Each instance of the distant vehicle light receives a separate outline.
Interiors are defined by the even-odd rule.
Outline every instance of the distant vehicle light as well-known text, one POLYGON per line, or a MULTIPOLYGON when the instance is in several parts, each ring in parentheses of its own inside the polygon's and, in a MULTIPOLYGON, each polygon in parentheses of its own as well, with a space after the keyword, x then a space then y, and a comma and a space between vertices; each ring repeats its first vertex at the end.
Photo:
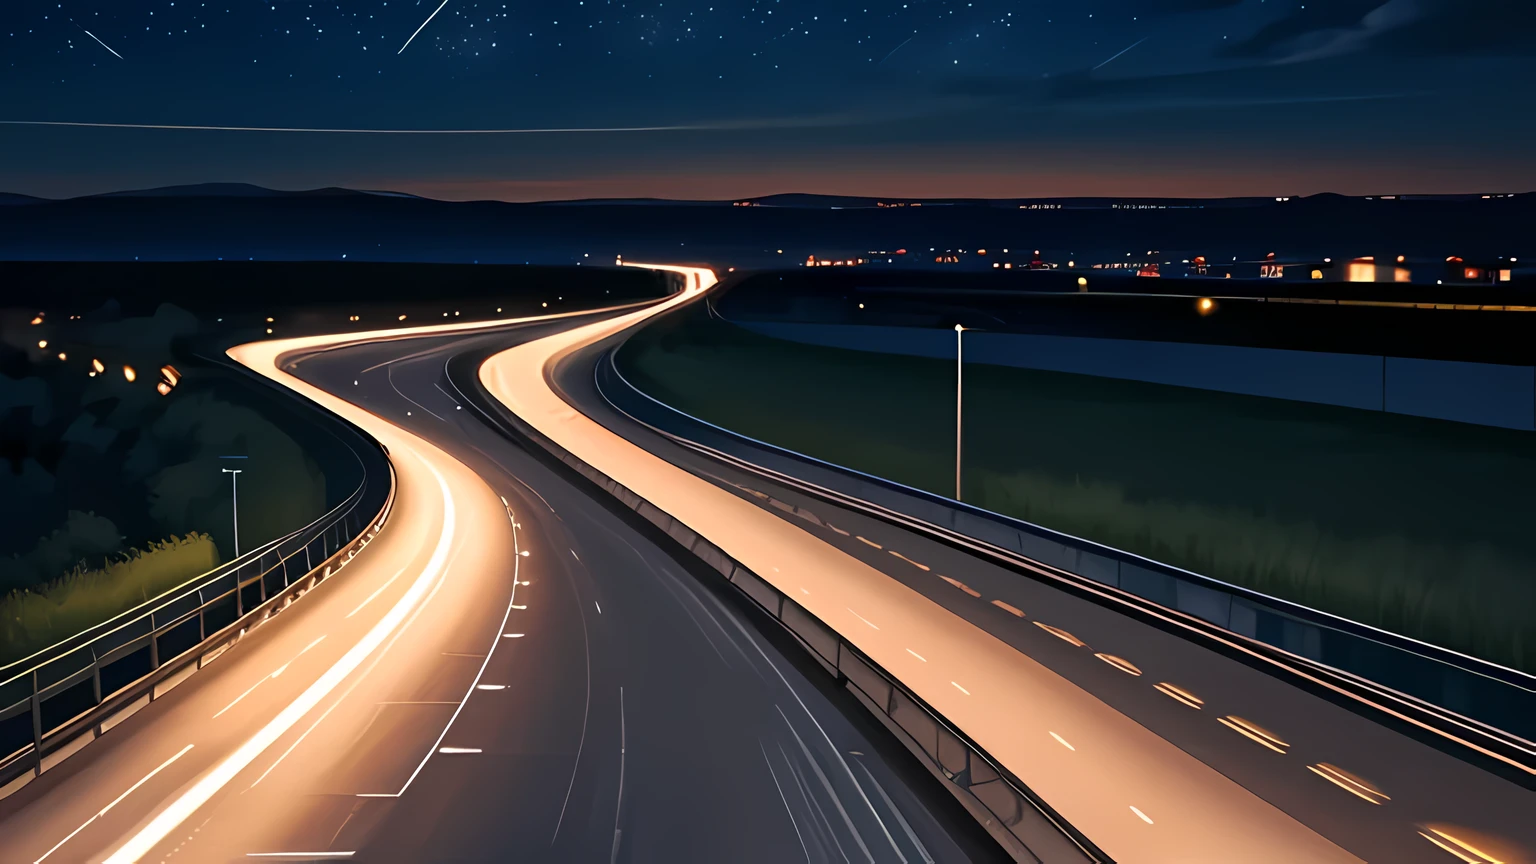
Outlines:
POLYGON ((1077 280, 1077 285, 1082 288, 1086 287, 1088 283, 1086 277, 1079 276, 1077 280))
POLYGON ((98 359, 92 359, 92 368, 95 373, 101 373, 105 371, 105 365, 98 359))
POLYGON ((138 375, 132 366, 124 365, 122 371, 124 378, 129 382, 134 382, 138 375))
POLYGON ((1204 297, 1198 300, 1196 306, 1200 315, 1208 315, 1215 311, 1217 304, 1212 298, 1204 297))

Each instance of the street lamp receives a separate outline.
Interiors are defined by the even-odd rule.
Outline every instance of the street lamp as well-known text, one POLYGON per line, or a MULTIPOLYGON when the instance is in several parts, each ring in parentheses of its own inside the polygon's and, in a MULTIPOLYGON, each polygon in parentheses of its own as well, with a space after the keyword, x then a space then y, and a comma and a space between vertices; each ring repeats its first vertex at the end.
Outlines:
POLYGON ((955 500, 962 501, 963 416, 963 326, 957 323, 954 328, 956 333, 956 379, 957 383, 955 416, 956 420, 955 447, 955 500))
POLYGON ((232 494, 234 541, 234 553, 236 559, 240 556, 238 520, 238 474, 242 473, 242 469, 232 469, 224 468, 222 473, 231 474, 232 486, 232 494))

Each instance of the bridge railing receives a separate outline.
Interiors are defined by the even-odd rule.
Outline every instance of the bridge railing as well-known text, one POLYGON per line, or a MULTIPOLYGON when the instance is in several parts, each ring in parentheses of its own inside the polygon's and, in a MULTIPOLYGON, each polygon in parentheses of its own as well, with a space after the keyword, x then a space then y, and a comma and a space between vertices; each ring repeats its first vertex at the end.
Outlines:
MULTIPOLYGON (((326 423, 359 462, 361 479, 346 498, 309 524, 269 542, 114 617, 0 669, 0 799, 10 794, 175 686, 338 569, 379 530, 393 502, 394 480, 381 446, 360 429, 293 396, 312 411, 317 422, 326 423)), ((226 367, 250 377, 254 386, 267 386, 264 380, 238 367, 226 367)))
POLYGON ((1390 697, 1406 709, 1449 721, 1465 728, 1469 719, 1487 746, 1529 760, 1536 742, 1536 676, 1458 653, 1093 542, 781 448, 708 423, 650 397, 624 378, 611 351, 597 366, 597 390, 618 410, 669 437, 802 483, 808 491, 871 504, 873 515, 896 517, 990 549, 1028 569, 1110 586, 1133 599, 1180 612, 1283 653, 1290 663, 1341 675, 1357 688, 1390 697))

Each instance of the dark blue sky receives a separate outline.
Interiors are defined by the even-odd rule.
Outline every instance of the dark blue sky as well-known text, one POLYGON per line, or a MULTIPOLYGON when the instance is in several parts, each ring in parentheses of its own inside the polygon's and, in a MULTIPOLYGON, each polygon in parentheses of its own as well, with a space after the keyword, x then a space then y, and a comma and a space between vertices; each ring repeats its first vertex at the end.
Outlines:
POLYGON ((430 135, 0 126, 0 190, 55 196, 178 183, 242 180, 286 189, 333 185, 395 189, 451 198, 536 199, 601 196, 734 197, 791 191, 890 195, 1283 194, 1530 190, 1536 179, 1536 4, 1515 0, 706 0, 359 0, 72 0, 6 0, 0 7, 0 120, 383 130, 583 129, 592 131, 430 135))

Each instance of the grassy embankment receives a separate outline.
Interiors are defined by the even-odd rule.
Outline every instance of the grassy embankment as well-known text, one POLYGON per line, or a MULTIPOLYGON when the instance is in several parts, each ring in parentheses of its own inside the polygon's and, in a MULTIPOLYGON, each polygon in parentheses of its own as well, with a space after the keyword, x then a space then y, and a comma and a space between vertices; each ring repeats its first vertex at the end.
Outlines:
MULTIPOLYGON (((976 365, 967 368, 965 499, 979 506, 1517 668, 1536 672, 1536 579, 1532 578, 1528 528, 1536 519, 1536 438, 1529 433, 1324 406, 1077 375, 976 365)), ((621 352, 621 366, 636 386, 667 403, 725 427, 829 461, 943 494, 953 495, 953 362, 813 347, 763 337, 729 324, 701 318, 671 319, 641 333, 621 352)))
POLYGON ((92 627, 215 568, 220 562, 217 547, 207 535, 193 534, 150 544, 147 550, 134 549, 96 570, 80 565, 57 580, 26 590, 17 590, 0 600, 0 664, 11 662, 92 627))

